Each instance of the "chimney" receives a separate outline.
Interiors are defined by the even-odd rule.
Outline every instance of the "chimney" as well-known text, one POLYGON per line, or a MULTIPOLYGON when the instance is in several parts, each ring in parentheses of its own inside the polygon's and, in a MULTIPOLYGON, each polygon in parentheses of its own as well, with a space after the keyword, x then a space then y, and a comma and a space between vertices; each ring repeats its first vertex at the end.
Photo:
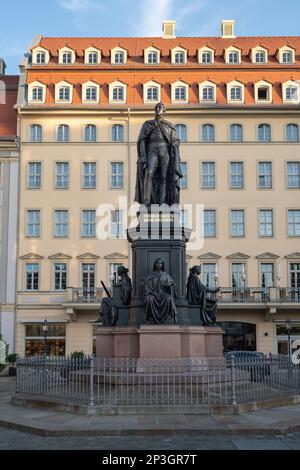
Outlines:
POLYGON ((226 39, 227 38, 235 38, 234 32, 235 20, 223 20, 221 26, 221 30, 222 38, 226 39))
POLYGON ((163 21, 162 29, 163 31, 163 36, 161 36, 165 39, 168 39, 175 38, 175 28, 176 22, 172 20, 165 20, 167 21, 163 21))
POLYGON ((6 64, 4 60, 5 59, 0 58, 0 75, 3 75, 1 76, 5 75, 6 71, 5 73, 6 69, 6 64))

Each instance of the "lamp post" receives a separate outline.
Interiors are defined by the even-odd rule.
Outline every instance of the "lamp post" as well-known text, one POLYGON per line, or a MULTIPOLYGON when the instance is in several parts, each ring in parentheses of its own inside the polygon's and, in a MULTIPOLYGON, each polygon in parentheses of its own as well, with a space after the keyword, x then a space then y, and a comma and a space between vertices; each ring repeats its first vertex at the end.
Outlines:
POLYGON ((47 338, 48 330, 48 323, 47 319, 45 319, 43 325, 44 341, 44 356, 48 356, 47 338))
POLYGON ((288 335, 288 352, 289 360, 291 360, 291 333, 292 323, 290 319, 288 317, 286 320, 286 327, 288 335))

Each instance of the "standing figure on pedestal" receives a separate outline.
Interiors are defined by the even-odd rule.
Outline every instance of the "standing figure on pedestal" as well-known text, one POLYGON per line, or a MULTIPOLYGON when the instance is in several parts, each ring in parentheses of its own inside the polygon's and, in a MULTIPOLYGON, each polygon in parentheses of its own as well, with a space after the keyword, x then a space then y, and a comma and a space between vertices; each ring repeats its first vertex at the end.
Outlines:
POLYGON ((152 204, 166 204, 170 206, 174 204, 179 204, 180 180, 182 176, 180 165, 180 158, 179 149, 180 141, 177 135, 174 125, 164 119, 166 109, 163 103, 158 103, 155 108, 155 118, 144 123, 140 132, 137 144, 138 155, 136 184, 135 201, 148 207, 152 204))
POLYGON ((220 288, 214 289, 210 289, 203 284, 198 276, 201 274, 201 266, 193 266, 190 270, 187 285, 187 300, 190 305, 199 305, 200 309, 200 313, 201 321, 203 326, 215 326, 217 317, 217 300, 209 297, 207 294, 215 294, 219 292, 220 288))
POLYGON ((113 282, 113 297, 107 297, 103 299, 100 308, 100 319, 102 320, 103 326, 107 326, 111 327, 116 325, 118 318, 118 306, 125 305, 123 306, 130 305, 131 298, 132 286, 131 280, 128 275, 128 269, 123 266, 119 266, 117 271, 117 275, 119 279, 118 282, 113 282))
POLYGON ((152 273, 147 276, 145 284, 144 318, 144 323, 149 324, 175 324, 177 321, 177 313, 174 299, 176 296, 176 292, 175 283, 171 276, 167 273, 165 271, 164 261, 159 258, 155 260, 152 273))

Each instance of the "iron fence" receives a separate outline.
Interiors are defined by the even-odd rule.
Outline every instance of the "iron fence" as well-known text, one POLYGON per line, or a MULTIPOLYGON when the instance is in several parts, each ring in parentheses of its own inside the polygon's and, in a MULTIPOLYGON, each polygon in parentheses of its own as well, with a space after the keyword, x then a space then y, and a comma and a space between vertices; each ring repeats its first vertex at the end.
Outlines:
POLYGON ((137 408, 146 407, 173 407, 182 406, 233 405, 291 397, 300 394, 300 367, 293 364, 287 356, 266 356, 246 358, 237 358, 233 356, 228 358, 144 359, 120 358, 92 358, 41 357, 18 359, 17 367, 16 397, 21 398, 28 398, 40 401, 50 401, 100 407, 104 409, 119 407, 137 408))

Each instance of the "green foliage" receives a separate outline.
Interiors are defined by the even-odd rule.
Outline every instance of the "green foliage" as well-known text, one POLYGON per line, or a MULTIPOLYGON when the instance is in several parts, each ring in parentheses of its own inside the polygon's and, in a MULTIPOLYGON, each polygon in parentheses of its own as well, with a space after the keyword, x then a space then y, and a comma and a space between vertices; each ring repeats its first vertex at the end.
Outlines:
POLYGON ((6 365, 7 364, 0 364, 0 372, 1 372, 5 369, 6 365))
POLYGON ((75 351, 71 353, 71 358, 74 359, 82 359, 86 356, 85 355, 83 351, 75 351))
POLYGON ((8 363, 12 365, 14 365, 16 362, 18 358, 18 354, 8 354, 6 357, 7 364, 8 363))

